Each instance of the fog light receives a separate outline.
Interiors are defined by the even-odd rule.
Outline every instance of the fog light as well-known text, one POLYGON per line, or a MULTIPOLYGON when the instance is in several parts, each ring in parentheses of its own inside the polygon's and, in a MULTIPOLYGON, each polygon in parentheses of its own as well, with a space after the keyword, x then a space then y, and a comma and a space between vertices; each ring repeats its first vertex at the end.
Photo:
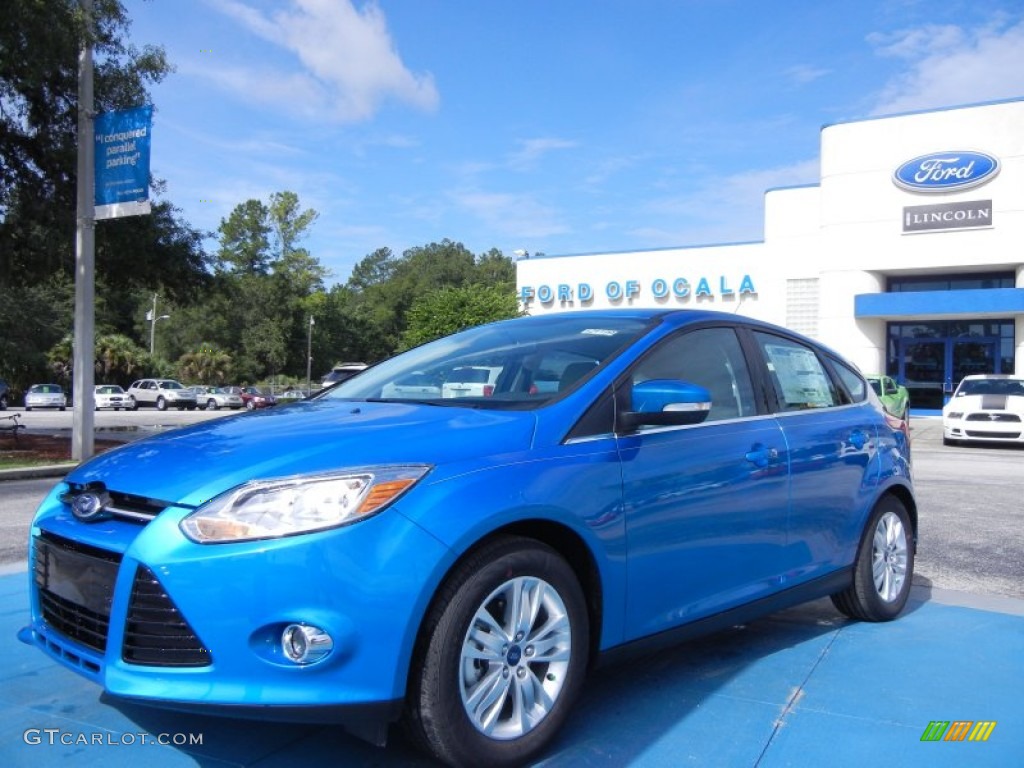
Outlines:
POLYGON ((298 624, 291 624, 284 628, 281 637, 282 651, 287 659, 297 664, 303 665, 313 663, 323 658, 331 652, 334 644, 332 638, 323 630, 314 626, 298 624))

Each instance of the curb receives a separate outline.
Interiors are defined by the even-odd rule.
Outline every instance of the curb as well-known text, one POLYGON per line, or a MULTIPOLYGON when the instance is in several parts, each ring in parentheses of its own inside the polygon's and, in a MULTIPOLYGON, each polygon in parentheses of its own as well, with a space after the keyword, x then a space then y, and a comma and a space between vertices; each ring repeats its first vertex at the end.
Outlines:
POLYGON ((65 463, 67 464, 49 465, 42 465, 29 467, 6 469, 0 470, 0 482, 7 480, 12 480, 46 478, 50 477, 55 478, 59 478, 63 477, 79 465, 76 463, 65 463))

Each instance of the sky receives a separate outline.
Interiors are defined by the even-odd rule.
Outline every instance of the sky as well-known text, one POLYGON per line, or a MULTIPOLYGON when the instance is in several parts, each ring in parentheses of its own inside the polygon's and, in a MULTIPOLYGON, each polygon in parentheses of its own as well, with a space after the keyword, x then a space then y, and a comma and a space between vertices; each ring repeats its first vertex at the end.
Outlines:
POLYGON ((1024 97, 1024 0, 377 0, 122 0, 132 20, 130 39, 135 46, 162 45, 175 71, 153 89, 152 174, 167 184, 162 194, 192 227, 211 234, 205 246, 217 250, 216 229, 238 204, 288 190, 320 214, 301 244, 330 271, 328 285, 346 282, 354 265, 381 247, 395 254, 449 238, 472 251, 558 255, 628 251, 761 240, 765 190, 818 183, 820 130, 826 125, 886 115, 1024 97))

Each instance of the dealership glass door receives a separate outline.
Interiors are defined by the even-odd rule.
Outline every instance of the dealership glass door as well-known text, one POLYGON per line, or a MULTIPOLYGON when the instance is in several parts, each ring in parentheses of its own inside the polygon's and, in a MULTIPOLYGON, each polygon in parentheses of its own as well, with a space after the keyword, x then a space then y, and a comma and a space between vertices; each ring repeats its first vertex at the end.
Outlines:
POLYGON ((995 373, 998 369, 1000 338, 966 338, 921 339, 905 338, 899 340, 897 377, 908 388, 912 408, 939 410, 965 375, 995 373))

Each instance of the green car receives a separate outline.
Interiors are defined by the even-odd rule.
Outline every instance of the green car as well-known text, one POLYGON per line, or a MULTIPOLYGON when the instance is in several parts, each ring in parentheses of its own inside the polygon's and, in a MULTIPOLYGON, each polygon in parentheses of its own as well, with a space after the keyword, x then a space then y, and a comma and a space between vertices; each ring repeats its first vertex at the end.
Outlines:
POLYGON ((886 411, 901 419, 907 419, 909 415, 909 394, 907 389, 888 376, 876 374, 869 374, 865 377, 881 401, 886 411))

